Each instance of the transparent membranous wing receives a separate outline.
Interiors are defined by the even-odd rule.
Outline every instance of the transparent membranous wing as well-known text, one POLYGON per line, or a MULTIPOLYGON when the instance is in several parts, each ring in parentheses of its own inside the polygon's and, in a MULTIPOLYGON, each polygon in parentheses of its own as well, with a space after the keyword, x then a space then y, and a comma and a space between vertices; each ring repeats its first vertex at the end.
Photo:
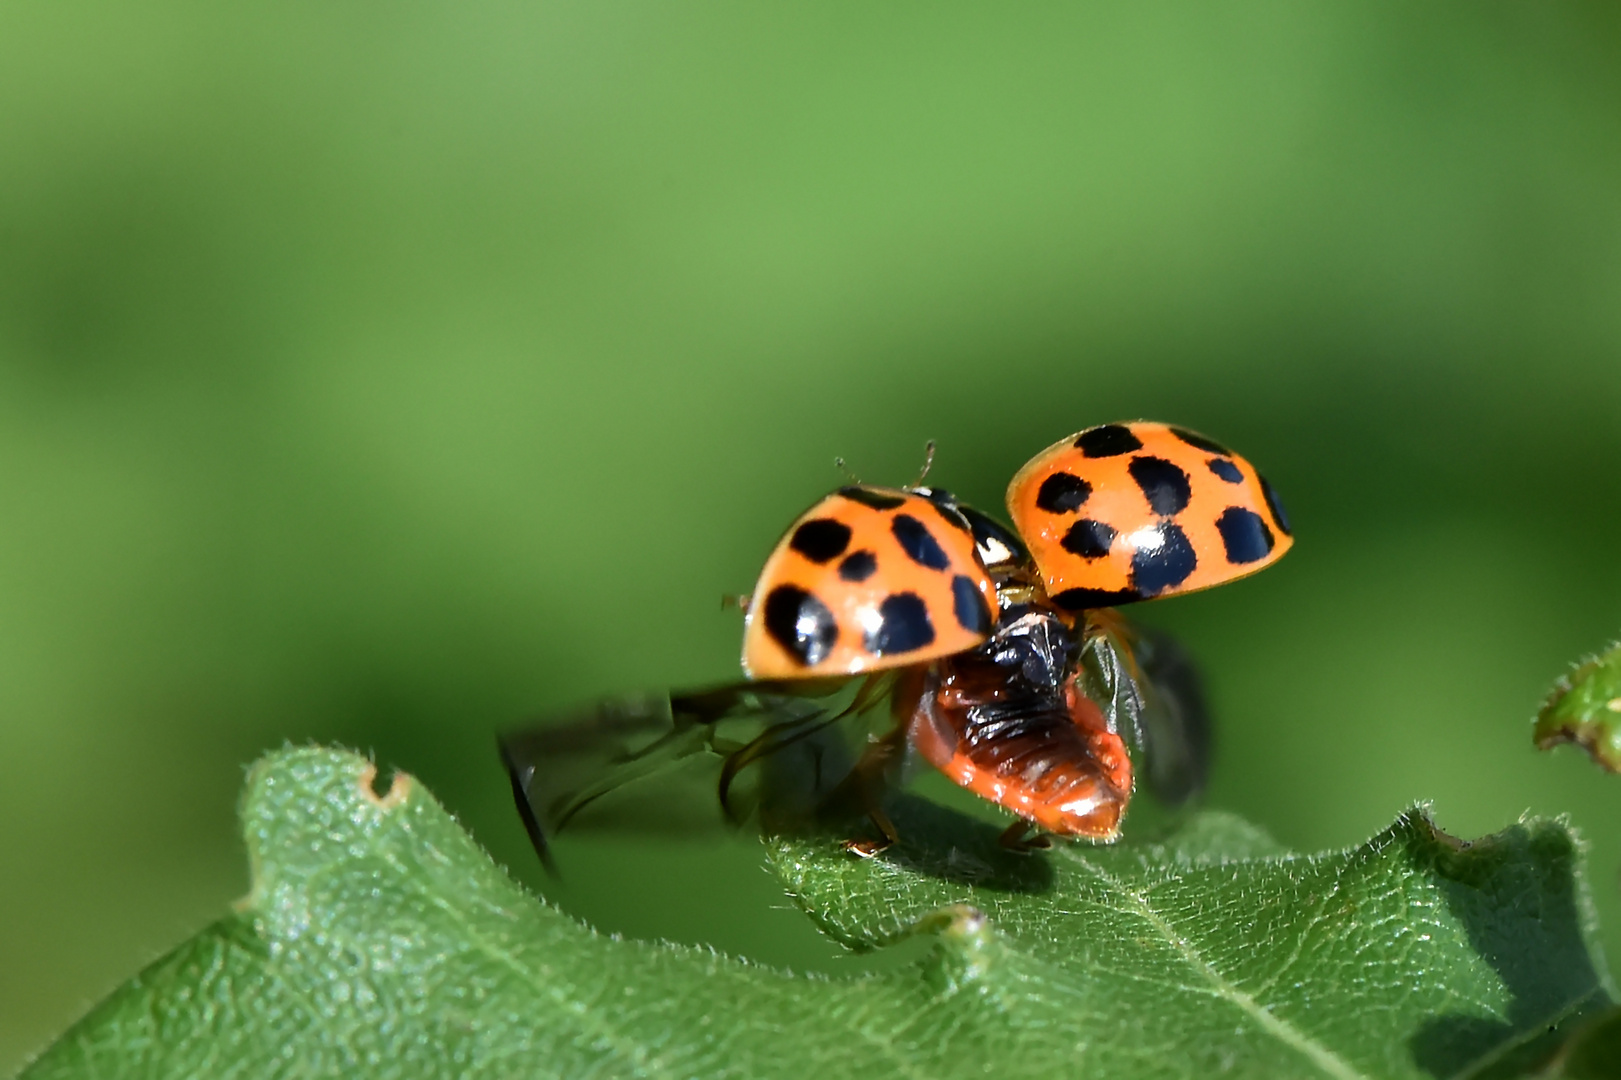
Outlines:
POLYGON ((695 692, 639 695, 607 700, 500 738, 500 748, 528 834, 541 858, 551 868, 550 839, 567 826, 685 829, 741 821, 756 813, 771 827, 783 827, 817 815, 850 772, 869 719, 887 721, 888 678, 739 683, 695 692))
POLYGON ((1141 783, 1153 797, 1169 809, 1187 805, 1203 792, 1209 772, 1211 724, 1199 673, 1187 651, 1170 636, 1160 631, 1134 624, 1089 634, 1082 649, 1082 688, 1114 723, 1132 750, 1141 783))

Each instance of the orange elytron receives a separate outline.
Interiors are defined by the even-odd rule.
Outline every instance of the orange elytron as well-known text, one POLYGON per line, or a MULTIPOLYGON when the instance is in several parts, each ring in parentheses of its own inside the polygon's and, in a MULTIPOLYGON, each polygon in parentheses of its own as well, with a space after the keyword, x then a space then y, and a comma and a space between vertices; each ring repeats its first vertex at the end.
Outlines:
POLYGON ((746 616, 742 661, 745 674, 753 679, 856 674, 877 668, 919 663, 971 649, 988 640, 995 620, 995 587, 976 553, 969 522, 954 509, 905 490, 851 485, 823 499, 796 521, 768 559, 746 616))
POLYGON ((1016 474, 1007 492, 1007 507, 1040 572, 1048 594, 1057 605, 1071 611, 1103 607, 1208 588, 1260 570, 1283 556, 1292 544, 1288 523, 1269 484, 1247 461, 1202 435, 1163 424, 1141 422, 1095 427, 1055 444, 1036 456, 1016 474))

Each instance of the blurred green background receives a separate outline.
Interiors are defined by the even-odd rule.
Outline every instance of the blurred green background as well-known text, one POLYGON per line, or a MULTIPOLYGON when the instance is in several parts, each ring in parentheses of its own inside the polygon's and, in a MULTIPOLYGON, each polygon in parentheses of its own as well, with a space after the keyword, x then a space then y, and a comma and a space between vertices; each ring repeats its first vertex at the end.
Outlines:
POLYGON ((1621 629, 1621 17, 1611 5, 1182 4, 1121 9, 618 4, 593 3, 0 5, 0 1022, 0 1073, 246 889, 233 806, 245 763, 288 740, 347 743, 418 775, 523 879, 607 930, 711 944, 771 962, 852 971, 780 897, 746 841, 685 843, 654 834, 564 841, 565 884, 543 882, 511 811, 491 732, 600 694, 733 678, 739 622, 716 598, 745 590, 781 527, 838 479, 835 454, 876 483, 912 478, 927 437, 941 442, 933 480, 992 510, 1016 467, 1055 438, 1092 423, 1146 415, 1205 430, 1258 462, 1289 503, 1300 544, 1280 566, 1242 584, 1141 610, 1188 641, 1207 668, 1221 730, 1211 798, 1305 850, 1355 843, 1422 798, 1451 832, 1478 836, 1530 812, 1567 813, 1591 841, 1592 884, 1612 953, 1621 947, 1621 786, 1572 753, 1534 754, 1526 720, 1564 665, 1621 629))

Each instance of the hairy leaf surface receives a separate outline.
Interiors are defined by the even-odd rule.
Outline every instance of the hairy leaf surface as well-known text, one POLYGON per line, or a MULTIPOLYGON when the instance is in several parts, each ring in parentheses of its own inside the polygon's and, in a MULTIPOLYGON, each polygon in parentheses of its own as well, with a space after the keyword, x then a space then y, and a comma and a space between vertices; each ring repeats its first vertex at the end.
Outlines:
POLYGON ((1310 857, 1288 856, 1257 831, 1227 815, 1201 814, 1163 843, 1013 856, 995 847, 993 828, 910 799, 895 807, 906 840, 885 857, 856 861, 829 838, 771 840, 770 860, 801 905, 830 933, 856 948, 875 948, 915 933, 933 940, 920 962, 891 974, 836 980, 778 972, 701 950, 604 938, 527 894, 500 871, 425 790, 403 775, 382 798, 371 790, 372 765, 353 754, 303 748, 270 756, 252 770, 242 810, 255 884, 238 909, 133 979, 67 1033, 24 1074, 31 1080, 84 1075, 233 1077, 832 1076, 1406 1077, 1502 1075, 1547 1057, 1554 1028, 1608 1005, 1604 981, 1588 947, 1574 841, 1559 823, 1529 822, 1469 846, 1448 838, 1415 813, 1352 852, 1310 857))

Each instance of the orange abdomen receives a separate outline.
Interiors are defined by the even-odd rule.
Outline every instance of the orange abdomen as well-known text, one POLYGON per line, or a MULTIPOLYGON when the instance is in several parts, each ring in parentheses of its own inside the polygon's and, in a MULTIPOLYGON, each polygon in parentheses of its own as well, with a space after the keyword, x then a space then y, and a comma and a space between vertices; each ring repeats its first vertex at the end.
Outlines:
POLYGON ((913 716, 908 735, 921 754, 956 783, 1053 833, 1107 842, 1118 838, 1120 821, 1133 789, 1132 767, 1124 742, 1108 725, 1099 708, 1069 683, 1061 696, 1008 697, 989 672, 947 662, 939 687, 924 696, 913 716))

